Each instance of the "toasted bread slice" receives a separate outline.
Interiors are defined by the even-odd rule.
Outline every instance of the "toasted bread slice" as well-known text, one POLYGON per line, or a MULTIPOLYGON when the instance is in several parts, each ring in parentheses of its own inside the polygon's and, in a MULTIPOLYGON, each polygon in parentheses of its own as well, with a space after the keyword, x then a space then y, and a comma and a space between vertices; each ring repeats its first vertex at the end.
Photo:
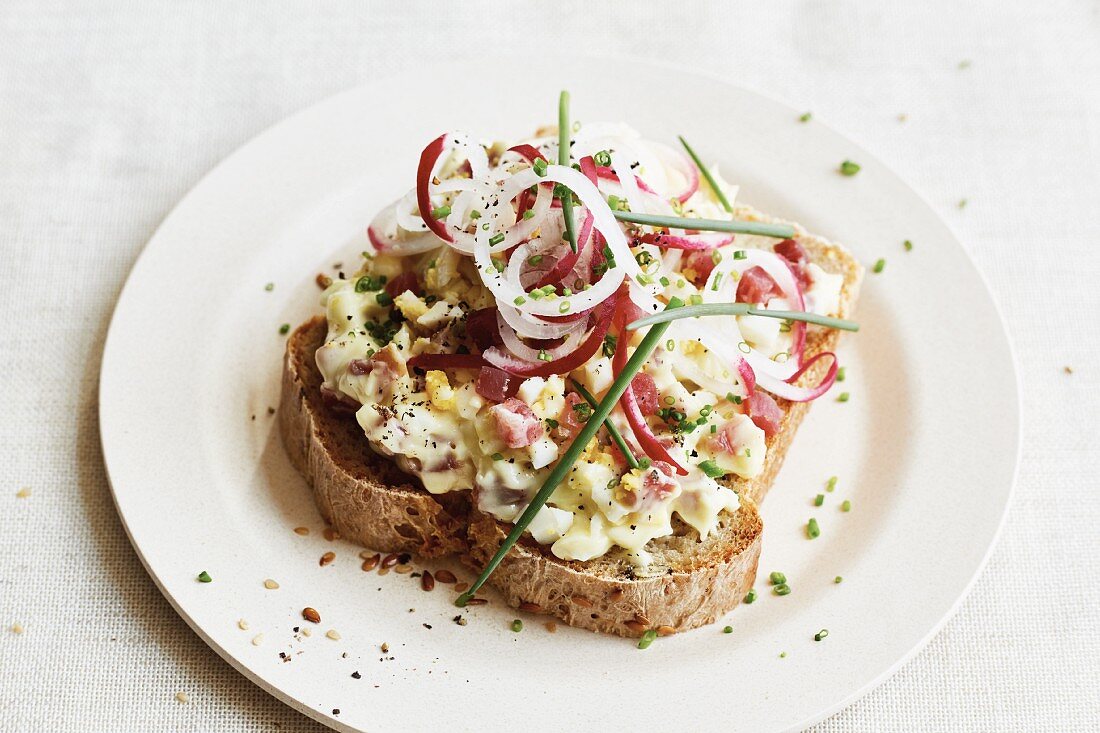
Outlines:
MULTIPOLYGON (((516 545, 489 579, 510 605, 552 615, 573 626, 634 637, 649 629, 685 630, 710 623, 737 605, 754 582, 761 545, 762 525, 756 506, 770 488, 809 404, 776 400, 784 414, 779 431, 769 439, 764 471, 752 479, 731 478, 726 483, 742 497, 738 512, 722 514, 719 529, 701 542, 695 530, 676 519, 674 535, 654 540, 645 548, 655 559, 643 576, 618 548, 592 562, 563 561, 528 537, 516 545)), ((374 454, 353 415, 336 410, 322 398, 315 352, 323 343, 328 329, 323 318, 317 317, 299 327, 288 341, 283 378, 279 426, 291 460, 309 482, 322 515, 346 538, 381 552, 409 552, 427 558, 457 554, 472 568, 481 569, 499 546, 511 527, 473 509, 467 491, 432 496, 390 459, 374 454)), ((839 316, 851 316, 863 269, 845 249, 798 229, 798 238, 818 266, 844 276, 839 316)), ((807 337, 807 354, 835 350, 840 332, 812 328, 807 337)), ((738 219, 775 221, 747 207, 739 207, 738 219)), ((820 379, 827 365, 820 364, 805 377, 809 384, 820 379)))

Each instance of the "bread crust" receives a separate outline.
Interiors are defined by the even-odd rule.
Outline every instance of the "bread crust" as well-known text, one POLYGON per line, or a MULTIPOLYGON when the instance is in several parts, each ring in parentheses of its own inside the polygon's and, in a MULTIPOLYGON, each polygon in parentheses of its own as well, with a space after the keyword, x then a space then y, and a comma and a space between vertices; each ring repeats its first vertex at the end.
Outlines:
MULTIPOLYGON (((762 523, 756 507, 771 486, 810 404, 776 399, 784 413, 778 432, 766 441, 768 449, 763 471, 752 479, 731 478, 724 482, 740 494, 741 505, 737 512, 722 514, 720 528, 701 542, 695 530, 676 520, 676 535, 654 540, 646 548, 659 557, 658 572, 639 577, 623 552, 616 550, 591 562, 563 561, 527 537, 513 548, 488 580, 511 606, 552 615, 573 626, 625 636, 638 636, 648 629, 679 631, 709 624, 739 604, 754 582, 761 547, 762 523)), ((315 353, 324 341, 328 329, 323 317, 316 317, 299 327, 288 340, 279 413, 280 432, 292 462, 308 481, 322 515, 347 539, 382 552, 407 552, 427 559, 457 554, 469 567, 480 571, 499 547, 510 527, 472 508, 468 490, 433 496, 418 485, 391 459, 374 454, 354 417, 331 409, 322 399, 315 353)), ((812 261, 828 271, 844 275, 839 315, 851 317, 864 269, 847 251, 794 225, 812 261)), ((807 336, 807 353, 835 350, 841 332, 812 327, 807 336)), ((778 221, 747 207, 738 207, 737 218, 755 221, 778 221)), ((805 383, 819 382, 828 366, 819 362, 805 377, 805 383)))

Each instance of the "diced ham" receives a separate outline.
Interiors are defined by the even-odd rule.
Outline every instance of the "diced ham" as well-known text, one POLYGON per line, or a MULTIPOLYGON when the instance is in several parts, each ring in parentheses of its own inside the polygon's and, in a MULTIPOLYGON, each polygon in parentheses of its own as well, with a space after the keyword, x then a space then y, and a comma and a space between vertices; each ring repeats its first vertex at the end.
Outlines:
POLYGON ((379 371, 379 376, 385 381, 390 381, 400 376, 407 376, 408 372, 405 360, 401 356, 395 345, 390 344, 367 359, 355 359, 349 362, 349 374, 360 376, 379 371))
POLYGON ((779 429, 784 414, 770 394, 757 390, 750 395, 746 405, 748 415, 754 423, 765 432, 766 437, 771 438, 779 429))
POLYGON ((746 303, 761 303, 765 304, 773 297, 782 295, 782 291, 774 279, 761 266, 754 266, 744 271, 739 279, 736 294, 736 301, 746 303))
POLYGON ((388 281, 384 287, 386 293, 392 297, 396 297, 407 290, 412 290, 415 294, 419 289, 419 284, 416 272, 406 271, 389 281, 388 281))
POLYGON ((494 419, 498 433, 509 448, 518 448, 527 446, 532 444, 544 435, 544 428, 542 422, 535 414, 528 405, 515 398, 508 398, 503 402, 490 408, 490 413, 494 419))
POLYGON ((803 246, 795 240, 791 239, 787 239, 775 245, 774 249, 775 253, 792 263, 800 263, 808 259, 808 254, 803 246))
POLYGON ((691 280, 697 287, 701 287, 705 284, 712 272, 715 266, 713 250, 694 250, 684 254, 682 269, 689 269, 695 272, 695 277, 691 280))
POLYGON ((566 432, 570 436, 576 433, 582 428, 586 421, 581 419, 582 415, 574 407, 582 404, 587 406, 587 402, 576 392, 569 392, 565 397, 565 404, 559 417, 559 424, 566 432))
POLYGON ((468 314, 466 322, 467 334, 482 352, 494 346, 500 345, 504 342, 499 331, 496 308, 492 307, 473 311, 468 314))
POLYGON ((639 372, 631 379, 631 388, 642 414, 648 416, 656 414, 659 408, 659 396, 655 381, 650 375, 644 372, 639 372))
POLYGON ((675 469, 668 463, 661 461, 657 461, 642 472, 642 483, 641 488, 635 498, 635 511, 663 501, 677 489, 679 484, 674 477, 675 469))
POLYGON ((812 281, 806 270, 806 265, 809 261, 808 253, 802 245, 793 239, 787 239, 774 246, 775 253, 786 260, 799 283, 804 288, 809 287, 812 281))
POLYGON ((475 385, 475 391, 484 398, 494 402, 502 402, 515 395, 523 378, 516 377, 498 368, 486 366, 480 369, 475 385))

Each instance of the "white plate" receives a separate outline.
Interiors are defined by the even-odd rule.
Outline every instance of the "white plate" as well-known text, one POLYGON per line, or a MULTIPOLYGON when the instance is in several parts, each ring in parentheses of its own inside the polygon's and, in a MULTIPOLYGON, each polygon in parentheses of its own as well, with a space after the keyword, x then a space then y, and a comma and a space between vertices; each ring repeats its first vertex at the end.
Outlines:
POLYGON ((476 729, 534 726, 539 729, 776 730, 803 726, 838 710, 882 681, 925 644, 951 614, 983 565, 1007 508, 1017 463, 1019 433, 1017 384, 1007 339, 986 285, 953 235, 921 198, 870 155, 815 121, 799 124, 796 110, 717 80, 633 63, 576 59, 540 67, 557 71, 540 77, 518 64, 446 69, 371 84, 328 100, 273 127, 224 161, 187 195, 152 238, 127 282, 110 327, 101 376, 101 430, 107 466, 122 520, 152 577, 182 616, 209 645, 250 679, 294 707, 340 730, 476 729), (371 214, 411 186, 420 149, 442 131, 455 128, 514 137, 554 118, 559 84, 571 88, 577 120, 626 119, 649 137, 672 143, 680 132, 742 188, 741 199, 847 244, 866 264, 886 256, 886 271, 868 275, 857 315, 863 331, 843 341, 849 403, 822 398, 805 423, 763 511, 766 528, 758 600, 707 628, 659 640, 643 652, 630 641, 567 629, 550 634, 534 616, 520 635, 508 630, 515 612, 497 603, 468 611, 469 625, 455 625, 451 592, 424 593, 409 576, 363 574, 353 545, 325 542, 306 485, 289 464, 267 410, 277 404, 283 323, 296 324, 319 310, 314 275, 340 261, 353 271, 371 214), (293 634, 304 606, 318 608, 323 622, 308 639, 293 634), (795 592, 773 597, 763 577, 784 570, 795 592), (822 509, 811 506, 830 474, 840 481, 822 509), (837 165, 849 157, 864 166, 855 178, 837 175, 837 165), (806 540, 804 522, 813 515, 821 521, 821 538, 806 540), (335 549, 336 563, 319 568, 318 558, 335 549), (211 584, 195 582, 201 569, 214 576, 211 584), (282 588, 266 591, 263 579, 276 578, 282 588), (301 524, 313 528, 308 538, 291 532, 301 524))

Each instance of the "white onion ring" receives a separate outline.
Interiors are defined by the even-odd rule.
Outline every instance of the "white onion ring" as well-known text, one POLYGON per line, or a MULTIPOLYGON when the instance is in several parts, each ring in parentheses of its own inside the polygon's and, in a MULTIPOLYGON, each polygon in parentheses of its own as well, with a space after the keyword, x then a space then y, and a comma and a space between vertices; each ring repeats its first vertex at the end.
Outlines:
POLYGON ((378 252, 400 256, 414 255, 438 248, 446 244, 430 231, 408 232, 398 225, 396 210, 405 202, 404 197, 382 209, 371 222, 367 231, 370 242, 378 252))
MULTIPOLYGON (((518 358, 534 363, 539 363, 540 350, 531 347, 521 341, 514 330, 510 326, 498 308, 498 328, 507 350, 518 358)), ((556 360, 576 349, 576 344, 573 335, 578 331, 583 331, 588 319, 583 319, 573 323, 567 324, 575 327, 563 335, 563 343, 555 347, 543 350, 552 360, 556 360)))

